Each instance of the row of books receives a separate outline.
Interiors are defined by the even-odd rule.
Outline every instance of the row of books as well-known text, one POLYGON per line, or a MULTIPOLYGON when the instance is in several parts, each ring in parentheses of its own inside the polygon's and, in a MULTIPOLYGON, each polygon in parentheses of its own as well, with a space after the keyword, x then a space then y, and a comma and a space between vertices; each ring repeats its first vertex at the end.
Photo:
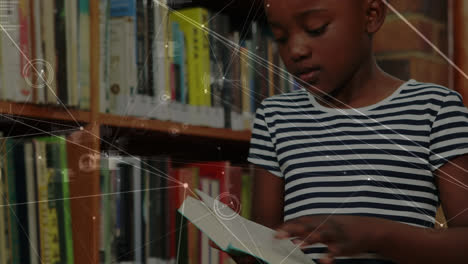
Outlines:
MULTIPOLYGON (((194 195, 194 190, 199 189, 229 205, 246 218, 250 218, 254 170, 252 166, 233 166, 227 161, 216 162, 186 163, 172 161, 168 156, 141 157, 100 154, 101 193, 100 242, 95 244, 99 247, 100 263, 198 263, 227 264, 231 261, 227 255, 210 247, 207 237, 203 235, 191 224, 181 217, 177 210, 188 195, 194 195)), ((70 186, 79 174, 68 169, 71 162, 75 162, 67 148, 66 138, 61 136, 51 136, 22 139, 0 138, 1 167, 0 174, 0 264, 38 263, 74 263, 72 222, 70 186)))
POLYGON ((0 195, 0 264, 12 264, 29 263, 33 264, 46 263, 73 263, 73 242, 71 224, 69 177, 67 167, 67 153, 65 137, 41 137, 29 139, 17 139, 5 138, 1 135, 0 140, 0 195))
POLYGON ((235 130, 250 129, 252 115, 263 98, 273 95, 297 89, 292 76, 286 73, 279 56, 278 49, 268 28, 255 21, 247 26, 248 30, 240 31, 232 26, 229 16, 198 7, 173 10, 163 1, 124 0, 111 0, 108 5, 101 8, 101 97, 101 111, 121 115, 137 116, 221 128, 231 128, 235 130))
POLYGON ((90 25, 89 0, 6 0, 1 3, 0 16, 2 20, 0 34, 0 100, 41 104, 59 104, 84 109, 89 109, 90 103, 90 25))
POLYGON ((194 189, 200 189, 225 203, 229 205, 246 218, 250 217, 251 207, 253 176, 254 172, 252 167, 239 167, 231 166, 229 162, 177 163, 166 157, 124 157, 114 156, 106 159, 101 159, 101 185, 102 189, 101 218, 102 222, 100 251, 101 263, 183 263, 196 264, 200 263, 223 264, 232 263, 231 259, 225 254, 211 247, 207 237, 201 234, 195 226, 184 219, 177 210, 188 195, 194 196, 194 189))

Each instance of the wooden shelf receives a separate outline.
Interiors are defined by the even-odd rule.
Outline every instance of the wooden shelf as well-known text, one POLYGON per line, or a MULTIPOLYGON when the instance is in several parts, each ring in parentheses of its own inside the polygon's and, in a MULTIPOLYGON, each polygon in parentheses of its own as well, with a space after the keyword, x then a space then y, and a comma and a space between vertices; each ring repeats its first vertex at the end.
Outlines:
POLYGON ((167 121, 144 119, 133 117, 124 117, 108 114, 100 114, 99 119, 99 123, 102 125, 106 125, 116 127, 121 127, 139 129, 167 133, 177 133, 180 135, 218 139, 231 141, 250 142, 251 131, 234 131, 229 129, 204 127, 200 126, 186 125, 179 123, 167 121))
POLYGON ((20 103, 14 102, 0 101, 0 114, 6 114, 18 116, 30 117, 42 119, 55 120, 60 120, 74 122, 76 121, 86 123, 90 123, 91 112, 72 109, 66 110, 64 107, 48 105, 39 105, 27 103, 20 103))

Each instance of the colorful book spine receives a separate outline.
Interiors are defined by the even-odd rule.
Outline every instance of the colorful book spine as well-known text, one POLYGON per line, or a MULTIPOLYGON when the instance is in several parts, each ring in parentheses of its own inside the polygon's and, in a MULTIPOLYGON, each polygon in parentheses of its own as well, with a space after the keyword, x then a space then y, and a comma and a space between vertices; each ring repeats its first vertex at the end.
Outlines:
MULTIPOLYGON (((39 232, 40 242, 40 255, 43 262, 48 263, 56 263, 61 261, 59 239, 59 225, 57 217, 57 209, 55 201, 51 201, 46 203, 44 202, 38 203, 39 232)), ((54 197, 53 183, 55 178, 55 172, 52 168, 48 168, 47 161, 51 157, 48 157, 46 147, 46 142, 37 139, 33 140, 35 146, 36 152, 37 189, 37 199, 40 201, 49 201, 50 197, 54 197)))
POLYGON ((27 84, 26 79, 31 80, 32 71, 23 71, 28 65, 31 59, 31 50, 30 27, 31 24, 30 17, 31 19, 30 12, 29 0, 18 0, 19 8, 19 46, 21 51, 19 55, 20 63, 20 74, 22 78, 21 83, 15 84, 20 86, 16 89, 16 101, 23 102, 33 102, 32 93, 32 89, 31 85, 27 84))
POLYGON ((210 66, 209 43, 208 36, 205 30, 208 29, 208 19, 209 15, 207 10, 202 8, 191 8, 178 11, 170 12, 170 21, 178 21, 181 30, 185 36, 188 73, 188 78, 189 104, 196 106, 211 106, 210 78, 210 66))

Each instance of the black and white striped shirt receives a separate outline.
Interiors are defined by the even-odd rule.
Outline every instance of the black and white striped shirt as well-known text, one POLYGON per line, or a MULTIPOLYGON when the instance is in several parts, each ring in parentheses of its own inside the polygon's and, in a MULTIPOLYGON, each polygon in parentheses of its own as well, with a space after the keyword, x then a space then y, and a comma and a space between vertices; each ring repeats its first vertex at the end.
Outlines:
MULTIPOLYGON (((464 107, 459 94, 445 87, 411 80, 401 86, 390 96, 376 104, 361 108, 347 109, 327 108, 318 103, 313 95, 305 90, 275 96, 265 99, 257 110, 252 132, 251 145, 248 160, 252 163, 263 167, 279 177, 285 177, 284 221, 307 215, 324 214, 346 214, 379 217, 422 227, 433 227, 439 199, 432 172, 453 158, 468 153, 468 109, 464 107)), ((353 259, 349 258, 338 259, 336 263, 388 263, 374 255, 366 254, 353 259)), ((317 261, 327 250, 322 244, 303 250, 317 261)))

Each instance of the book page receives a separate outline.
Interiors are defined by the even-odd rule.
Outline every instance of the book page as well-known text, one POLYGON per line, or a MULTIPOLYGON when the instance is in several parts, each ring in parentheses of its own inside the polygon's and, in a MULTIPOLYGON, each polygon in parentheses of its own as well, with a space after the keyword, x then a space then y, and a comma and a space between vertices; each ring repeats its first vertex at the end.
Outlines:
POLYGON ((229 238, 226 234, 226 230, 225 228, 214 215, 214 213, 205 205, 200 201, 190 196, 189 195, 178 210, 178 211, 191 222, 199 229, 205 234, 219 247, 224 250, 228 249, 230 242, 229 238))
POLYGON ((253 255, 269 263, 308 263, 313 264, 314 262, 308 257, 295 245, 289 240, 279 240, 274 238, 276 231, 244 218, 237 214, 229 207, 198 190, 195 190, 206 205, 213 211, 219 222, 226 227, 228 234, 224 234, 224 236, 230 237, 230 245, 229 249, 235 252, 241 251, 245 253, 253 255), (232 216, 228 218, 222 216, 232 216))

